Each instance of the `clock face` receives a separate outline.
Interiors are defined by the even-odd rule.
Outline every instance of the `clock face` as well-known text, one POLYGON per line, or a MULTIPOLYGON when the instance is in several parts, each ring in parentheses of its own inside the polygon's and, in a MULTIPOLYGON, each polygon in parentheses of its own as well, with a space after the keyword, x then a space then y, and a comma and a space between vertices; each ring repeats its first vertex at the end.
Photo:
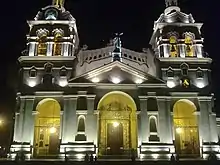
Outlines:
POLYGON ((49 9, 45 12, 45 16, 46 20, 56 20, 58 16, 58 12, 54 9, 49 9))

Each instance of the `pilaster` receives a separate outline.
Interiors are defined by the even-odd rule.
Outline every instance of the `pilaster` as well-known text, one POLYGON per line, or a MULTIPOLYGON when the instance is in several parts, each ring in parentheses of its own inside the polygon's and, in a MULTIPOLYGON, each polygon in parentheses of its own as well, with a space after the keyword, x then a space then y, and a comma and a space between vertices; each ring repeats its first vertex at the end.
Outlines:
POLYGON ((148 141, 149 133, 149 129, 148 125, 149 125, 148 119, 147 108, 147 98, 140 98, 140 105, 141 111, 140 113, 141 125, 139 133, 141 134, 141 138, 140 138, 142 142, 148 142, 149 140, 148 141))
POLYGON ((76 113, 77 97, 75 98, 65 98, 64 103, 64 110, 62 124, 63 122, 62 129, 62 143, 74 142, 75 140, 75 136, 77 132, 77 117, 76 113))
POLYGON ((48 42, 47 45, 47 56, 52 56, 53 52, 53 42, 48 42))
POLYGON ((29 44, 29 56, 35 56, 36 44, 36 42, 31 42, 27 43, 29 44))
POLYGON ((14 140, 12 141, 18 142, 22 142, 22 134, 23 124, 24 114, 25 106, 24 108, 25 104, 25 99, 21 99, 20 101, 19 114, 18 114, 15 122, 17 125, 16 130, 14 132, 14 140))
POLYGON ((203 142, 211 142, 211 133, 210 129, 211 129, 209 120, 211 119, 209 117, 211 105, 211 101, 209 101, 206 99, 199 99, 200 107, 199 129, 200 134, 200 138, 201 138, 203 142))
POLYGON ((62 45, 62 55, 64 56, 68 56, 69 54, 69 43, 68 42, 64 42, 62 45))
POLYGON ((27 98, 29 99, 25 99, 24 114, 23 122, 22 135, 22 142, 32 143, 31 142, 33 141, 34 131, 34 116, 32 114, 34 103, 34 98, 27 98))
POLYGON ((160 98, 162 99, 157 99, 158 106, 159 122, 159 132, 160 142, 165 143, 173 144, 172 143, 172 133, 171 122, 170 105, 171 104, 167 103, 166 99, 164 99, 160 98))
POLYGON ((86 121, 85 125, 86 123, 85 130, 86 128, 85 132, 87 137, 87 141, 97 143, 97 117, 94 113, 94 106, 95 96, 91 97, 87 97, 87 112, 86 121))

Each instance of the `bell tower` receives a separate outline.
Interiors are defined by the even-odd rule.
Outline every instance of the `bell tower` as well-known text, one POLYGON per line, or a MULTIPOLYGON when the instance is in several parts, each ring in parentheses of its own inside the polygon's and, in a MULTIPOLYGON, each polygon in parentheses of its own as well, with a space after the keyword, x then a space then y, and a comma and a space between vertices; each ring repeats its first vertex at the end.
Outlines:
POLYGON ((151 38, 150 43, 156 55, 160 61, 161 69, 161 77, 166 81, 169 88, 179 87, 182 88, 188 88, 192 87, 199 88, 203 88, 209 85, 209 77, 210 65, 212 60, 209 58, 207 56, 203 49, 203 44, 204 40, 202 37, 200 30, 203 24, 201 23, 196 23, 192 15, 190 14, 183 13, 178 5, 177 0, 165 0, 166 7, 164 11, 159 18, 154 24, 153 34, 151 38))
POLYGON ((69 12, 65 10, 64 5, 64 0, 53 0, 52 5, 46 7, 41 9, 37 14, 34 20, 29 20, 28 22, 30 30, 27 36, 27 49, 23 55, 19 59, 21 70, 20 74, 21 79, 20 83, 23 85, 27 85, 32 88, 39 85, 52 87, 50 86, 55 85, 62 87, 66 86, 69 78, 74 76, 74 68, 77 61, 75 55, 78 49, 79 42, 75 19, 69 12))

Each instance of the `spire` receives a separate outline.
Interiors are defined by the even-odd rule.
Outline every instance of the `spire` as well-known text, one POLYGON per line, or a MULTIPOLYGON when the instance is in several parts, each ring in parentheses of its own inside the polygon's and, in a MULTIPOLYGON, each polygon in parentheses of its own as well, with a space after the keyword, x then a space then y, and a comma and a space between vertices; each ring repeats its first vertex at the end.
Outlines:
POLYGON ((60 8, 64 7, 65 0, 53 0, 52 3, 52 5, 56 6, 60 8))
POLYGON ((165 0, 166 7, 174 6, 178 6, 178 0, 165 0))

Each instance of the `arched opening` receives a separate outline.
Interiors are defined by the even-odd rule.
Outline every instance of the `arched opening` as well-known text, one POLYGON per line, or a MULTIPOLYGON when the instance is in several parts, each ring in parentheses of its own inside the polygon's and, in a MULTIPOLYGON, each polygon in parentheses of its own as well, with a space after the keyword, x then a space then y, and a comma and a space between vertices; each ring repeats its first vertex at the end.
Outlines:
POLYGON ((157 120, 156 116, 150 116, 149 119, 149 126, 150 134, 149 141, 151 142, 155 142, 159 141, 158 133, 158 129, 157 120))
POLYGON ((184 40, 186 47, 186 57, 193 57, 194 56, 193 49, 193 36, 190 34, 185 34, 185 39, 184 40))
POLYGON ((193 102, 190 101, 185 99, 183 99, 176 102, 173 108, 174 132, 175 130, 175 145, 176 153, 181 154, 179 155, 184 155, 199 156, 200 152, 199 134, 198 129, 198 122, 196 114, 197 109, 193 102))
POLYGON ((37 105, 36 109, 37 113, 35 119, 34 140, 34 156, 45 156, 56 155, 58 152, 58 150, 60 142, 59 136, 60 132, 60 109, 61 111, 60 105, 56 100, 52 99, 45 99, 41 101, 37 105))
POLYGON ((171 35, 169 39, 170 47, 170 57, 177 57, 178 56, 177 43, 177 37, 173 35, 172 36, 171 35))
POLYGON ((85 130, 85 116, 82 115, 78 117, 77 130, 77 134, 75 138, 75 141, 86 141, 85 130))
POLYGON ((38 41, 37 54, 39 56, 46 56, 47 54, 47 44, 44 38, 40 38, 38 41))
POLYGON ((98 147, 99 155, 117 155, 128 154, 132 151, 136 151, 137 147, 137 126, 136 105, 134 101, 128 94, 119 91, 115 91, 107 94, 101 99, 98 105, 99 115, 99 140, 98 147))

